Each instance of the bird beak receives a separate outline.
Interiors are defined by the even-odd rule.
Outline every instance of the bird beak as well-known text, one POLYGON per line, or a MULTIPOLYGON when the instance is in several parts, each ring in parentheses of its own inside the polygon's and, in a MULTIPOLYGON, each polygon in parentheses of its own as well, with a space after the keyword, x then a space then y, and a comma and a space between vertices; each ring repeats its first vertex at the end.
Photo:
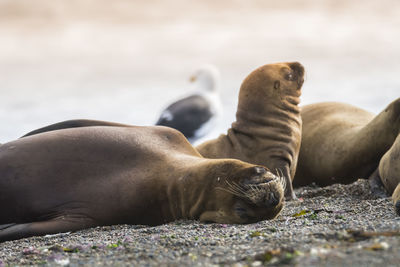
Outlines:
POLYGON ((197 78, 196 76, 191 76, 190 78, 190 82, 195 82, 197 78))

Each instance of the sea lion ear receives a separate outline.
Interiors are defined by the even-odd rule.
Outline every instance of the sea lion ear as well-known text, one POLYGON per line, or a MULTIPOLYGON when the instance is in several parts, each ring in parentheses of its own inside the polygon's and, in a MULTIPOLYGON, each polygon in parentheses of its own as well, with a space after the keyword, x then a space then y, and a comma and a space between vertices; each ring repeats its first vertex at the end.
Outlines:
POLYGON ((274 83, 274 89, 279 89, 280 87, 280 81, 278 80, 277 79, 274 83))

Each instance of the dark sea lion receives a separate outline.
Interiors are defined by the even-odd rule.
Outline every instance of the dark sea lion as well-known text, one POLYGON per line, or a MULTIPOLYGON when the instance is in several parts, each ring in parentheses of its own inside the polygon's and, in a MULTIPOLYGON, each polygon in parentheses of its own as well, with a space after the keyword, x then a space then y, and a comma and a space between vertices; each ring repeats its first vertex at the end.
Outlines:
POLYGON ((393 204, 394 202, 396 212, 400 215, 400 134, 399 134, 391 148, 387 151, 381 159, 378 167, 376 171, 371 175, 370 180, 373 186, 376 186, 377 183, 381 183, 386 190, 386 192, 392 196, 393 204))
POLYGON ((72 128, 86 127, 93 126, 106 126, 127 127, 131 127, 132 125, 111 122, 105 121, 93 120, 81 119, 78 119, 74 120, 69 120, 56 123, 31 131, 21 137, 25 137, 37 134, 56 130, 72 128))
POLYGON ((303 122, 302 141, 297 170, 294 181, 295 187, 315 183, 321 186, 325 186, 336 183, 351 183, 360 178, 368 178, 378 166, 380 160, 393 144, 400 131, 400 98, 391 103, 377 116, 364 110, 348 104, 331 102, 313 104, 302 107, 301 114, 303 122))
POLYGON ((50 131, 26 137, 4 144, 0 148, 0 241, 4 241, 32 236, 79 230, 90 227, 125 223, 136 224, 156 225, 179 219, 192 219, 222 223, 248 223, 275 218, 283 206, 283 181, 263 167, 232 159, 204 159, 178 131, 165 127, 102 127, 94 126, 50 131))
POLYGON ((216 139, 208 141, 196 147, 200 154, 207 158, 233 158, 265 166, 275 173, 285 177, 287 185, 285 195, 290 198, 295 198, 291 184, 296 168, 301 138, 301 119, 298 105, 300 101, 301 89, 304 79, 304 68, 299 62, 264 65, 250 73, 241 85, 236 116, 236 120, 226 134, 221 135, 216 139))

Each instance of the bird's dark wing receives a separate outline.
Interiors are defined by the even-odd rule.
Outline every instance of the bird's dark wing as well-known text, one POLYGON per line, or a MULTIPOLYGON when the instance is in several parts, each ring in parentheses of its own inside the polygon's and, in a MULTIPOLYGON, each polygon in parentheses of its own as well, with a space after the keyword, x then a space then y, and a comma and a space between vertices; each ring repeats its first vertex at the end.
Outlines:
POLYGON ((213 113, 211 105, 203 96, 198 95, 194 95, 182 99, 175 102, 169 106, 164 110, 156 124, 157 125, 167 126, 176 129, 180 131, 184 134, 186 138, 190 138, 194 137, 196 131, 205 123, 211 119, 214 114, 213 113))

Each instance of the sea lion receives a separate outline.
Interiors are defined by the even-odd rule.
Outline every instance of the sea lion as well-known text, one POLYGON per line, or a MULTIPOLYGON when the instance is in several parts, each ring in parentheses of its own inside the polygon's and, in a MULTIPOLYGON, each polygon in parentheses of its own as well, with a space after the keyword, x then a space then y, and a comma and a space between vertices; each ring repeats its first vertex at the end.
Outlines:
POLYGON ((301 88, 304 81, 304 68, 300 63, 296 62, 264 65, 255 70, 247 76, 240 87, 239 98, 236 116, 236 120, 226 134, 221 135, 216 139, 205 142, 196 147, 202 156, 209 158, 233 158, 265 166, 272 171, 285 177, 287 186, 285 196, 289 198, 295 198, 291 182, 294 176, 296 168, 301 139, 301 119, 298 105, 300 100, 301 88))
POLYGON ((394 191, 392 195, 392 199, 395 207, 395 210, 400 217, 400 184, 398 184, 394 191))
POLYGON ((400 98, 391 103, 380 113, 376 116, 371 113, 357 107, 348 104, 331 102, 311 104, 302 107, 301 114, 303 122, 302 141, 296 175, 293 182, 294 186, 301 186, 315 183, 321 186, 325 186, 336 183, 351 183, 360 178, 368 178, 378 166, 380 160, 384 154, 392 145, 400 130, 400 98))
POLYGON ((83 127, 96 126, 106 126, 127 127, 131 127, 132 125, 123 124, 119 123, 104 121, 95 120, 81 119, 78 119, 74 120, 68 120, 56 123, 39 128, 29 132, 21 137, 25 137, 41 133, 58 130, 62 129, 75 128, 83 127))
POLYGON ((157 126, 149 127, 98 127, 94 126, 55 130, 33 135, 3 144, 0 149, 0 241, 10 240, 32 236, 71 231, 97 226, 127 223, 136 224, 157 225, 179 219, 192 219, 222 223, 248 223, 275 218, 283 206, 283 181, 263 167, 232 159, 205 159, 195 150, 181 133, 170 128, 157 126))
POLYGON ((392 196, 393 204, 394 202, 396 212, 400 215, 400 134, 399 134, 391 148, 387 151, 381 159, 378 166, 377 170, 373 173, 369 179, 372 184, 372 188, 376 190, 379 185, 379 183, 383 185, 386 190, 386 192, 392 196))

